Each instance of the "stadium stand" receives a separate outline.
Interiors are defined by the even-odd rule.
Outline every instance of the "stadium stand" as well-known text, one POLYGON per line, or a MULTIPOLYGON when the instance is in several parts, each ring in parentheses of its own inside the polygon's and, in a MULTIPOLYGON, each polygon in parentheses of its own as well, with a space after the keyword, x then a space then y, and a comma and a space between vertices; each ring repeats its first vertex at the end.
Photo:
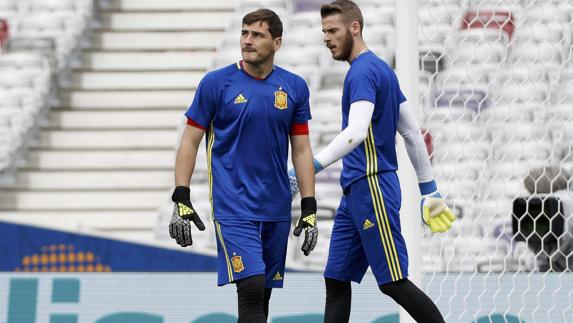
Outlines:
POLYGON ((17 131, 0 138, 0 165, 8 169, 6 178, 13 178, 0 188, 0 218, 22 223, 83 232, 99 232, 119 238, 151 242, 158 206, 166 203, 165 190, 172 185, 173 147, 177 141, 176 127, 193 96, 193 92, 212 59, 216 45, 235 7, 234 1, 170 1, 166 2, 117 0, 110 1, 72 0, 0 0, 0 14, 13 26, 7 54, 0 55, 0 131, 6 131, 8 125, 17 131), (17 122, 23 123, 39 136, 28 133, 17 122), (17 110, 22 114, 16 116, 10 113, 17 110))
MULTIPOLYGON (((257 0, 218 1, 171 1, 167 2, 116 0, 98 2, 65 0, 0 0, 0 26, 9 26, 10 38, 0 58, 0 167, 5 188, 0 199, 0 218, 77 229, 94 229, 129 238, 170 243, 166 227, 172 212, 169 200, 175 144, 184 124, 182 113, 191 100, 193 91, 205 71, 239 61, 238 39, 242 14, 259 7, 272 8, 283 18, 285 29, 283 47, 276 56, 276 64, 302 75, 310 86, 312 106, 311 139, 314 151, 320 151, 340 130, 340 89, 349 65, 332 61, 322 42, 317 8, 323 1, 257 0)), ((573 169, 570 126, 573 121, 572 6, 566 1, 549 1, 526 7, 522 1, 426 0, 420 2, 420 123, 431 142, 431 157, 440 188, 461 220, 450 236, 440 237, 424 234, 423 267, 426 271, 500 270, 499 260, 511 264, 511 270, 531 270, 536 255, 526 254, 512 242, 511 223, 514 199, 537 195, 523 186, 529 169, 558 166, 570 173, 573 169), (435 244, 443 246, 436 255, 435 244)), ((322 234, 314 259, 300 258, 298 239, 291 241, 288 260, 296 268, 322 270, 328 248, 328 232, 341 193, 338 183, 340 162, 317 176, 322 234)), ((366 23, 365 37, 371 49, 393 66, 395 37, 394 1, 360 0, 366 23)), ((192 196, 195 207, 207 222, 210 206, 208 201, 206 156, 202 147, 193 179, 192 196)), ((206 233, 196 235, 197 250, 215 254, 216 244, 210 224, 206 233)))

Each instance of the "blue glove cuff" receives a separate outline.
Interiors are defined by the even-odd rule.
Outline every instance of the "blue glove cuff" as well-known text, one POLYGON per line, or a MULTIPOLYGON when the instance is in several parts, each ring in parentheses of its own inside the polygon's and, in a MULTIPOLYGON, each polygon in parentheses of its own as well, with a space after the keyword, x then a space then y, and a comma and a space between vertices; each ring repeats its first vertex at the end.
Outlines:
POLYGON ((324 168, 317 159, 313 159, 314 169, 314 173, 316 174, 323 170, 324 168))
POLYGON ((422 195, 428 195, 438 191, 436 182, 434 181, 436 180, 430 180, 432 181, 421 183, 419 183, 419 188, 422 195))

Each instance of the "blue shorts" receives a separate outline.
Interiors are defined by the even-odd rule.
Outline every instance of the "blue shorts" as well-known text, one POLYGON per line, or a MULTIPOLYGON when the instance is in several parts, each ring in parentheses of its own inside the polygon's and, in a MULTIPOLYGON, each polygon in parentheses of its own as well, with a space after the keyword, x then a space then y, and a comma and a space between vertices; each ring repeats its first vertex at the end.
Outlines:
POLYGON ((220 286, 256 275, 264 274, 266 278, 265 288, 282 288, 284 276, 289 230, 291 225, 290 221, 280 222, 266 222, 243 220, 215 220, 215 227, 217 239, 218 261, 218 285, 220 286))
POLYGON ((345 281, 353 281, 360 283, 369 265, 378 283, 378 285, 406 278, 408 274, 408 259, 406 246, 401 231, 399 213, 401 202, 401 195, 399 181, 395 172, 386 172, 358 180, 349 186, 345 191, 336 214, 330 244, 329 254, 324 277, 345 281))

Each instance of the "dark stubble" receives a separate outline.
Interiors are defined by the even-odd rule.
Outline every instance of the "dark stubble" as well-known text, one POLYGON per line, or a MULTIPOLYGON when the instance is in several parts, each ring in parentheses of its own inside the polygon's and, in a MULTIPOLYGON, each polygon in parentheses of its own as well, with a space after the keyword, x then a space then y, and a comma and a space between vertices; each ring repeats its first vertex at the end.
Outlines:
POLYGON ((351 33, 349 29, 346 30, 346 35, 341 49, 341 53, 337 56, 332 57, 336 60, 343 61, 347 61, 350 57, 354 44, 354 40, 351 33))

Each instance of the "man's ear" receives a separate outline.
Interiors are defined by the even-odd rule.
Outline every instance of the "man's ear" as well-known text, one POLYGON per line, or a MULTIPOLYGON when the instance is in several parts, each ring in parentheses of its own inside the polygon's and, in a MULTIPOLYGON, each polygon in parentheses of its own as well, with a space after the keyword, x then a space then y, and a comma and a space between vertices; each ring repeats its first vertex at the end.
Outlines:
POLYGON ((274 39, 273 40, 274 46, 274 50, 275 52, 279 50, 281 48, 282 44, 282 37, 278 37, 274 39))
POLYGON ((360 23, 357 21, 355 21, 350 24, 350 30, 352 35, 355 36, 359 35, 360 33, 360 23))

